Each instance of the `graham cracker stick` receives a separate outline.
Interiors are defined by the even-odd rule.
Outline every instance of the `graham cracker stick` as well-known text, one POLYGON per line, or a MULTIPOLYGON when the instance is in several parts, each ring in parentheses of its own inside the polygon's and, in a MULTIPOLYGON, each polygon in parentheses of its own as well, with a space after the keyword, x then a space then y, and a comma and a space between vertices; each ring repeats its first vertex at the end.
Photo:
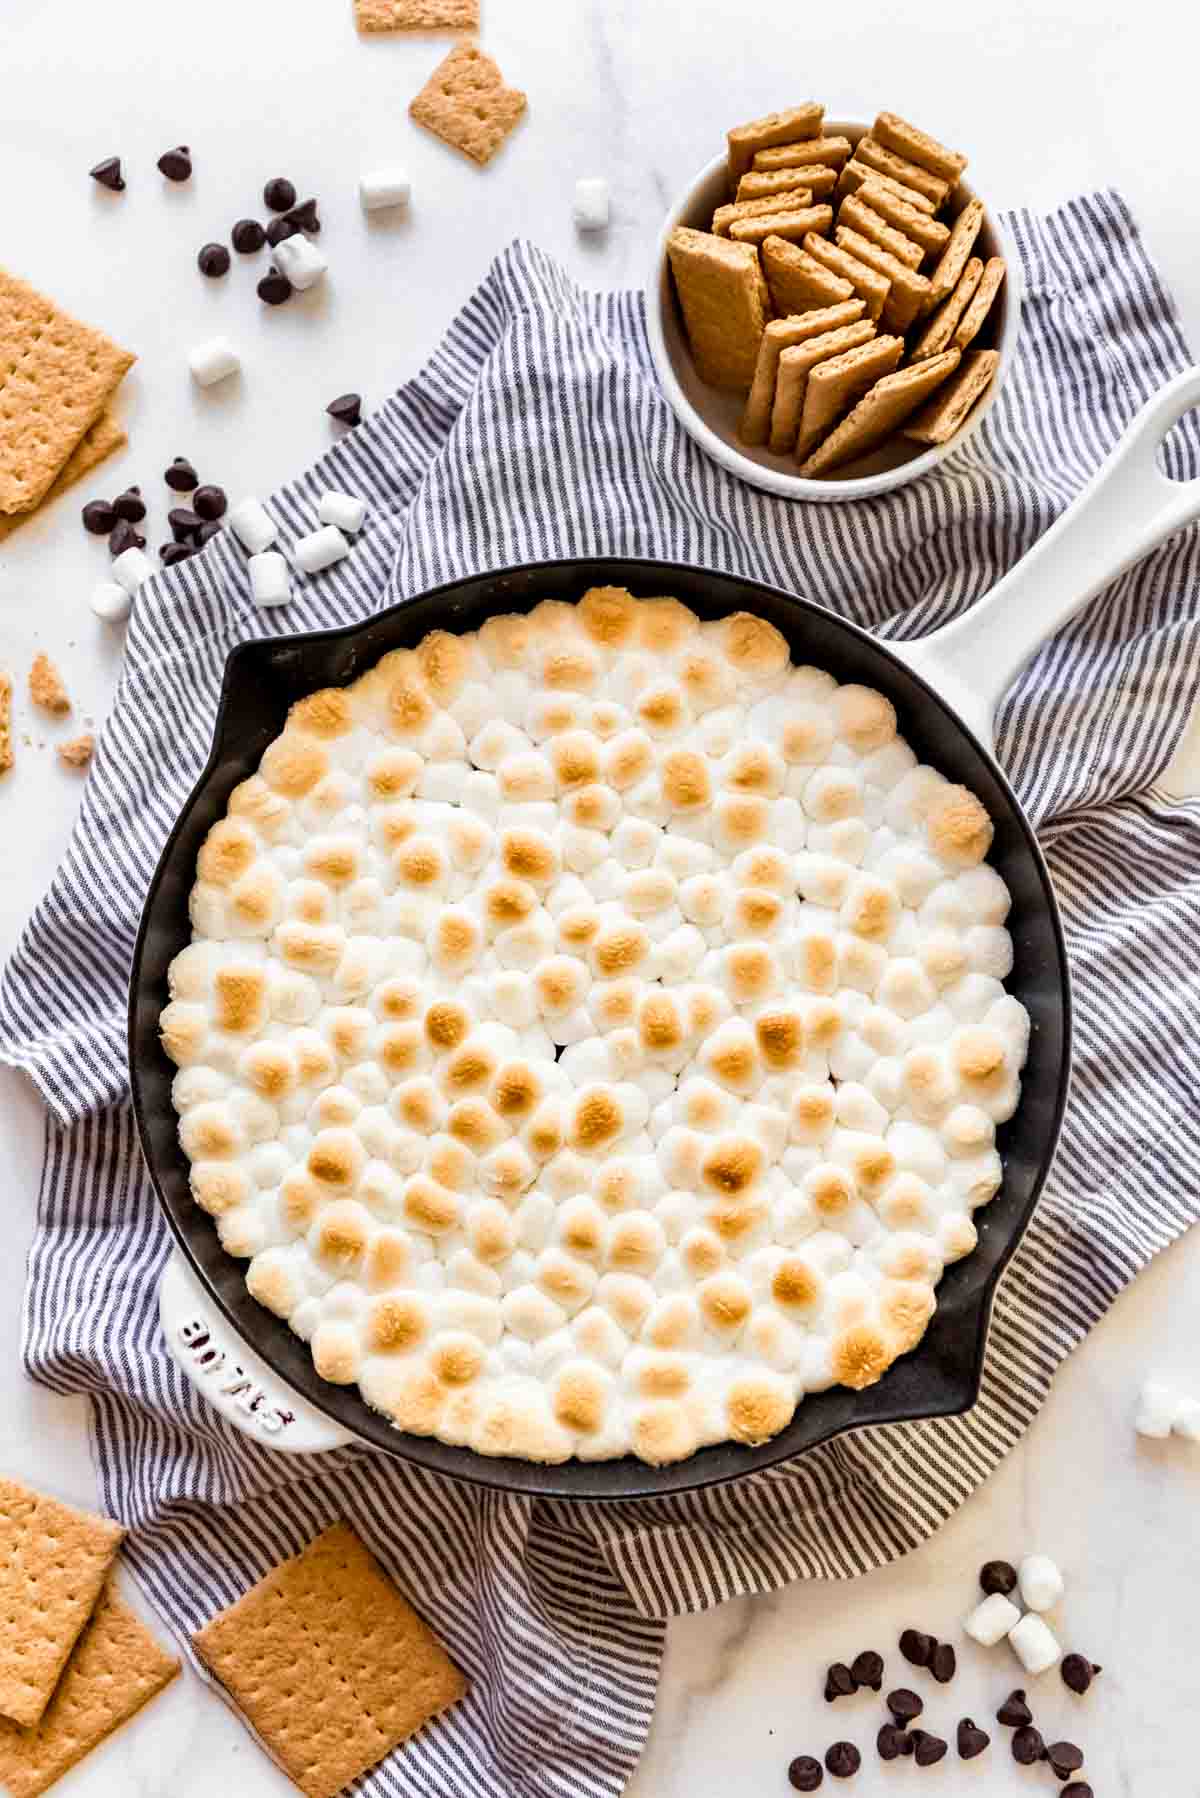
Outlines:
POLYGON ((776 319, 766 326, 760 346, 754 379, 738 433, 744 443, 755 446, 767 443, 779 361, 783 350, 858 321, 863 316, 864 306, 861 300, 853 298, 834 305, 809 311, 803 315, 776 319))
POLYGON ((815 138, 819 135, 825 107, 815 102, 809 102, 785 111, 773 113, 733 128, 727 133, 729 174, 731 185, 735 187, 743 174, 749 170, 756 152, 775 146, 815 138))
POLYGON ((811 232, 822 233, 830 229, 833 222, 833 211, 829 206, 815 205, 806 208, 765 214, 757 217, 740 219, 731 224, 729 234, 734 241, 760 244, 769 236, 797 242, 811 232))
POLYGON ((754 171, 767 172, 814 165, 823 165, 834 170, 835 175, 852 153, 849 140, 842 136, 812 138, 805 141, 774 146, 756 152, 753 163, 754 171))
POLYGON ((886 182, 884 177, 868 170, 868 177, 858 189, 858 199, 927 252, 936 253, 943 249, 950 236, 949 227, 904 199, 896 190, 898 184, 886 182))
POLYGON ((720 236, 729 236, 729 226, 738 219, 767 215, 773 212, 798 210, 808 207, 812 198, 810 190, 803 188, 793 188, 789 192, 757 199, 738 201, 721 206, 714 212, 712 224, 713 234, 720 236))
POLYGON ((788 168, 771 173, 756 173, 752 171, 740 178, 735 198, 735 203, 793 193, 799 183, 806 183, 806 171, 788 168))
POLYGON ((668 256, 695 365, 701 379, 716 387, 748 390, 753 378, 759 343, 766 323, 768 298, 755 247, 678 226, 668 242, 668 256))
POLYGON ((456 30, 477 31, 479 27, 479 0, 355 0, 356 23, 360 32, 369 33, 412 31, 416 32, 456 30))
POLYGON ((932 273, 925 307, 926 311, 940 303, 955 287, 970 256, 983 222, 983 203, 977 199, 969 202, 954 221, 946 247, 932 273))
POLYGON ((952 338, 953 346, 964 351, 977 336, 1005 279, 1006 265, 1002 257, 993 257, 984 265, 981 278, 952 338))
POLYGON ((890 294, 890 282, 887 277, 850 254, 844 249, 816 235, 804 240, 804 249, 819 265, 848 282, 852 291, 862 297, 866 305, 868 318, 878 319, 890 294))
POLYGON ((930 281, 857 232, 847 227, 839 226, 836 235, 838 246, 887 277, 890 283, 889 293, 883 309, 882 320, 886 326, 902 335, 925 307, 930 289, 930 281))
POLYGON ((824 361, 809 372, 795 454, 803 462, 839 421, 877 380, 897 368, 904 350, 903 338, 895 337, 878 337, 871 342, 824 361))
POLYGON ((872 129, 872 138, 887 149, 946 181, 952 189, 965 171, 968 158, 949 149, 934 138, 892 112, 884 111, 879 113, 872 129))
POLYGON ((915 271, 924 259, 924 252, 921 246, 893 227, 858 196, 848 196, 841 204, 838 215, 839 221, 874 242, 915 271))
POLYGON ((967 264, 955 289, 931 317, 915 341, 909 360, 916 362, 941 352, 950 347, 956 330, 980 282, 983 272, 983 263, 977 258, 972 258, 967 264))
POLYGON ((855 290, 848 280, 828 269, 803 248, 782 238, 770 237, 761 246, 762 265, 775 312, 781 316, 803 313, 818 307, 827 307, 852 298, 855 290))
POLYGON ((992 380, 999 362, 998 351, 968 351, 954 377, 923 406, 904 428, 903 436, 926 445, 938 445, 948 442, 961 428, 992 380))
POLYGON ((769 442, 770 450, 783 455, 793 449, 802 411, 809 372, 820 362, 870 341, 875 336, 874 325, 863 319, 803 343, 783 350, 779 360, 769 442))
POLYGON ((6 671, 0 671, 0 774, 8 772, 14 765, 14 757, 12 737, 12 706, 13 684, 11 676, 6 671))
POLYGON ((868 452, 896 430, 934 389, 949 377, 959 363, 959 352, 952 350, 918 365, 900 368, 878 381, 833 432, 801 466, 799 472, 805 476, 824 475, 868 452))
POLYGON ((898 198, 908 205, 932 218, 936 210, 936 202, 925 194, 905 185, 891 176, 869 166, 854 158, 843 167, 837 191, 839 198, 860 190, 869 179, 883 185, 898 198))
POLYGON ((936 210, 944 204, 949 195, 950 185, 947 181, 903 157, 895 154, 869 136, 861 139, 855 150, 856 160, 922 194, 932 201, 936 210))

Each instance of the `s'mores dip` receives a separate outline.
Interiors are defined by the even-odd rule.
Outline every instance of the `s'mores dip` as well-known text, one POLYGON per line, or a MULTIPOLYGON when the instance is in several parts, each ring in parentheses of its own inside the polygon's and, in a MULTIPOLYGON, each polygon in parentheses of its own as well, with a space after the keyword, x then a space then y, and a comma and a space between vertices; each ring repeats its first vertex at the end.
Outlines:
POLYGON ((1016 1109, 1030 1021, 1003 983, 1012 966, 1007 887, 988 860, 993 824, 976 796, 916 760, 884 695, 793 662, 780 632, 746 612, 705 623, 678 601, 603 588, 390 653, 352 684, 304 697, 202 844, 190 901, 193 940, 173 960, 161 1028, 193 1191, 258 1299, 308 1342, 320 1377, 357 1387, 397 1427, 491 1454, 546 1462, 631 1455, 661 1465, 717 1442, 762 1443, 785 1427, 808 1392, 870 1386, 923 1338, 944 1267, 976 1246, 973 1214, 1002 1184, 994 1131, 1016 1109))

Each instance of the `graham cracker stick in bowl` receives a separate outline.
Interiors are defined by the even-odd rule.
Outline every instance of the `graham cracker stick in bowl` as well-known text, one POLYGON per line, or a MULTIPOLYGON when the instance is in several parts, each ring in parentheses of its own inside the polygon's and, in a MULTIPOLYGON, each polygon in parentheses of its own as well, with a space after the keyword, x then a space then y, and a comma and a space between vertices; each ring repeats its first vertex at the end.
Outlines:
POLYGON ((803 248, 785 239, 770 236, 761 246, 762 264, 772 303, 777 314, 783 317, 837 304, 853 298, 855 290, 849 280, 828 269, 803 248))
POLYGON ((922 246, 891 225, 860 197, 851 195, 842 202, 838 214, 839 222, 853 229, 891 254, 914 270, 919 268, 925 253, 922 246))
POLYGON ((984 265, 981 278, 952 338, 953 346, 964 351, 978 334, 1006 276, 1006 263, 1002 257, 993 257, 984 265))
POLYGON ((852 291, 860 296, 866 305, 868 318, 878 319, 889 297, 890 283, 887 277, 859 260, 844 249, 818 236, 814 235, 804 240, 804 249, 819 265, 848 282, 852 291))
POLYGON ((926 311, 940 303, 955 287, 970 256, 983 223, 983 206, 981 200, 971 200, 954 221, 947 245, 932 273, 926 311))
POLYGON ((818 198, 826 197, 832 193, 838 181, 838 170, 832 166, 816 163, 794 166, 781 163, 762 168, 756 167, 739 181, 739 189, 746 180, 762 179, 764 175, 775 173, 781 174, 790 173, 795 181, 807 184, 818 198))
POLYGON ((883 376, 895 370, 903 354, 904 344, 902 337, 884 336, 821 363, 809 372, 795 453, 802 462, 862 396, 883 376))
POLYGON ((729 235, 735 241, 760 244, 769 236, 797 242, 811 232, 824 233, 831 228, 833 221, 832 209, 828 206, 817 205, 797 210, 775 212, 736 221, 730 226, 729 235))
POLYGON ((765 215, 775 212, 800 210, 809 206, 812 198, 810 190, 803 188, 794 188, 787 192, 758 199, 738 201, 721 206, 714 212, 712 224, 713 234, 728 237, 731 224, 739 219, 765 215))
POLYGON ((838 198, 861 190, 868 180, 881 184, 899 199, 916 210, 932 218, 937 208, 935 201, 927 195, 856 159, 852 159, 843 169, 838 184, 838 198))
POLYGON ((877 116, 871 134, 874 140, 885 148, 947 181, 952 188, 966 171, 967 157, 949 149, 934 138, 892 112, 884 111, 877 116))
POLYGON ((906 199, 897 191, 898 185, 886 181, 884 177, 870 171, 858 191, 858 198, 882 218, 928 253, 937 253, 944 249, 950 235, 949 227, 906 199))
POLYGON ((756 152, 753 162, 753 170, 767 172, 814 165, 825 165, 836 173, 851 155, 850 141, 842 136, 812 138, 806 141, 779 145, 756 152))
POLYGON ((824 475, 865 454, 893 433, 958 366, 960 352, 952 350, 918 365, 899 368, 876 383, 832 433, 800 466, 800 475, 808 477, 824 475))
POLYGON ((807 185, 807 172, 800 169, 785 168, 772 173, 756 173, 752 171, 740 178, 735 198, 735 203, 793 193, 799 185, 807 185))
POLYGON ((902 156, 895 154, 869 136, 861 139, 855 150, 856 160, 922 194, 933 203, 935 210, 943 205, 949 196, 950 183, 902 156))
POLYGON ((668 240, 668 256, 695 365, 700 378, 712 386, 748 391, 753 378, 759 344, 767 318, 768 295, 755 247, 679 226, 668 240))
POLYGON ((863 301, 853 298, 831 306, 806 312, 803 316, 794 316, 772 320, 766 327, 760 345, 754 379, 738 433, 743 442, 752 446, 765 444, 768 438, 779 360, 783 350, 858 321, 864 313, 863 301))
POLYGON ((910 361, 916 362, 940 353, 951 346, 954 335, 963 316, 978 287, 983 274, 983 265, 980 259, 972 258, 968 262, 955 289, 931 317, 915 341, 910 356, 910 361))
POLYGON ((905 438, 928 445, 940 445, 949 441, 959 430, 993 379, 999 360, 998 351, 968 351, 954 377, 922 407, 903 429, 905 438))
POLYGON ((853 229, 839 225, 836 234, 837 245, 888 278, 891 286, 882 313, 883 324, 902 335, 926 306, 931 285, 929 280, 853 229))
POLYGON ((815 138, 819 135, 824 114, 823 104, 808 102, 789 110, 773 113, 733 128, 727 133, 729 178, 733 187, 749 169, 757 152, 775 146, 815 138))
POLYGON ((771 450, 779 455, 789 453, 794 447, 803 407, 809 372, 821 362, 872 340, 875 334, 875 327, 869 320, 864 319, 782 351, 779 361, 769 443, 771 450))

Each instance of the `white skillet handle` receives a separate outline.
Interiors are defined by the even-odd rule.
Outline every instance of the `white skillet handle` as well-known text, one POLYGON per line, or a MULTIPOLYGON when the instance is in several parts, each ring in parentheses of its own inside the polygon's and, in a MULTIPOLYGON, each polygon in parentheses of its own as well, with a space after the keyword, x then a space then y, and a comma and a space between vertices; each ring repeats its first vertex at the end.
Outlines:
POLYGON ((176 1250, 165 1267, 159 1290, 160 1316, 169 1352, 196 1389, 230 1424, 265 1447, 293 1454, 311 1454, 345 1445, 355 1439, 295 1393, 232 1331, 176 1250))
POLYGON ((1095 594, 1178 529, 1200 516, 1200 479, 1175 483, 1162 474, 1155 459, 1160 443, 1178 419, 1200 401, 1200 366, 1182 372, 1150 399, 1084 489, 1022 560, 964 616, 919 641, 888 645, 905 662, 930 682, 989 748, 992 744, 994 713, 1013 678, 1037 648, 1095 594))

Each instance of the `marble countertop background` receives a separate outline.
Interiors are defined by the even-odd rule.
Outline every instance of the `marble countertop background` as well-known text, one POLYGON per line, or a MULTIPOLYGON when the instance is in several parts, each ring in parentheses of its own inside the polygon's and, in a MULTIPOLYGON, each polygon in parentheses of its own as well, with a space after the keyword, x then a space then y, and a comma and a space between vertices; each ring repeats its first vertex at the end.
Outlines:
MULTIPOLYGON (((102 719, 120 669, 121 634, 93 619, 85 599, 106 558, 77 524, 81 497, 138 480, 160 502, 159 471, 181 453, 234 494, 267 490, 329 441, 326 400, 352 386, 371 404, 417 368, 495 254, 517 233, 533 237, 594 286, 639 285, 667 201, 713 153, 727 124, 815 93, 835 115, 865 118, 889 104, 971 151, 973 181, 993 205, 1046 207, 1086 187, 1117 185, 1131 203, 1195 341, 1200 335, 1193 96, 1200 23, 1167 1, 1046 0, 1035 10, 973 0, 929 0, 913 15, 747 8, 744 0, 646 6, 626 0, 483 0, 483 43, 530 98, 530 115, 491 168, 479 173, 408 122, 406 104, 448 47, 442 38, 358 40, 347 0, 211 0, 201 13, 151 0, 64 0, 40 9, 0 0, 2 262, 140 352, 121 400, 132 445, 95 483, 16 534, 0 551, 0 664, 20 676, 41 647, 61 664, 82 716, 102 719), (320 197, 332 274, 325 288, 274 312, 253 298, 258 261, 215 283, 195 273, 195 249, 256 210, 263 179, 279 172, 320 197), (415 193, 409 215, 364 222, 354 194, 359 172, 390 160, 410 167, 415 193), (241 381, 200 394, 185 372, 188 345, 221 330, 243 353, 241 381), (601 238, 577 236, 569 214, 573 180, 597 173, 613 183, 614 223, 601 238), (169 188, 152 166, 162 149, 190 143, 197 172, 189 187, 169 188), (103 155, 122 154, 130 186, 119 198, 96 191, 85 171, 103 155)), ((870 1751, 880 1709, 863 1696, 830 1709, 820 1699, 823 1666, 869 1645, 886 1651, 908 1623, 954 1638, 983 1559, 1045 1550, 1067 1570, 1062 1637, 1107 1668, 1084 1701, 1048 1677, 1039 1709, 1048 1729, 1082 1742, 1097 1798, 1197 1798, 1200 1450, 1137 1442, 1129 1421, 1140 1378, 1160 1368, 1200 1393, 1200 1235, 1194 1233, 1152 1266, 1062 1371, 1035 1429, 994 1478, 932 1542, 900 1563, 849 1586, 807 1584, 672 1625, 656 1723, 629 1798, 786 1794, 786 1762, 844 1736, 870 1751)), ((19 1300, 41 1161, 41 1109, 24 1081, 0 1071, 0 1172, 9 1250, 0 1262, 0 1466, 86 1504, 94 1497, 84 1406, 31 1387, 19 1368, 19 1300)), ((214 1695, 190 1674, 63 1781, 63 1798, 208 1798, 218 1788, 257 1798, 293 1790, 214 1695)), ((17 713, 19 768, 0 786, 0 955, 10 947, 63 852, 79 782, 56 765, 49 729, 17 713)), ((881 1767, 871 1749, 851 1790, 868 1798, 915 1778, 931 1789, 994 1798, 1052 1775, 1014 1767, 999 1729, 991 1753, 969 1767, 881 1767)), ((928 1725, 948 1735, 964 1713, 984 1723, 1020 1676, 1008 1653, 964 1647, 958 1681, 929 1704, 928 1725)), ((1200 730, 1194 730, 1164 782, 1183 802, 1200 793, 1200 730)))

